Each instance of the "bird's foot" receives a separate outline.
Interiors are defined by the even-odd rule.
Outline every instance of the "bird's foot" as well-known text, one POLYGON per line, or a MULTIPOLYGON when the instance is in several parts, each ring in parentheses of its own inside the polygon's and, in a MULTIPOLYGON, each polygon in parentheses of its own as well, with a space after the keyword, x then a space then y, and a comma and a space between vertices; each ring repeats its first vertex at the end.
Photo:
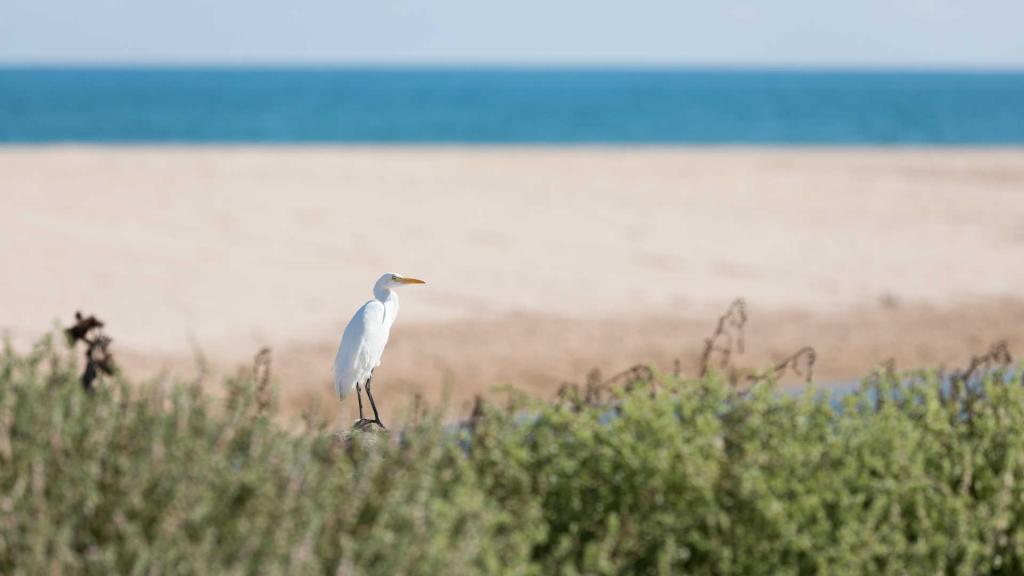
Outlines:
POLYGON ((354 430, 363 432, 372 431, 376 428, 379 428, 383 430, 387 430, 379 420, 372 420, 364 418, 360 418, 354 422, 352 429, 354 430))

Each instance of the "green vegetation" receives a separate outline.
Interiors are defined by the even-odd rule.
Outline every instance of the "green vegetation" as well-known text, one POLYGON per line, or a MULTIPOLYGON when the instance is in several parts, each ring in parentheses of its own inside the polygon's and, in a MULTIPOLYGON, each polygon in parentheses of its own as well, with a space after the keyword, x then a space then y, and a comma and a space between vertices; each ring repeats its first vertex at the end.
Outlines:
POLYGON ((81 369, 69 353, 44 345, 26 357, 6 351, 0 359, 0 574, 187 574, 740 574, 1021 574, 1024 570, 1024 386, 998 372, 973 378, 973 387, 955 386, 956 394, 941 394, 937 373, 875 374, 838 409, 810 393, 798 398, 776 393, 768 378, 741 395, 712 375, 695 382, 663 377, 633 383, 604 401, 519 402, 513 407, 482 406, 467 429, 454 431, 429 414, 418 414, 398 438, 372 434, 336 435, 324 424, 307 423, 305 431, 287 429, 274 419, 273 401, 257 383, 243 376, 228 382, 226 398, 214 401, 193 385, 165 390, 108 379, 86 394, 77 380, 81 369))

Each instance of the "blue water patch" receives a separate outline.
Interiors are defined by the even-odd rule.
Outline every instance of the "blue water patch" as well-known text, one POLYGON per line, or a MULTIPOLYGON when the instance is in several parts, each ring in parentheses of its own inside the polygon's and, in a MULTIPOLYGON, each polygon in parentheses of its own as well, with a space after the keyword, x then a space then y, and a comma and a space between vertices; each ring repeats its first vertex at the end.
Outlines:
POLYGON ((0 143, 92 142, 97 143, 298 143, 689 144, 846 145, 1024 145, 1024 73, 991 73, 683 70, 337 69, 48 69, 0 69, 0 143))

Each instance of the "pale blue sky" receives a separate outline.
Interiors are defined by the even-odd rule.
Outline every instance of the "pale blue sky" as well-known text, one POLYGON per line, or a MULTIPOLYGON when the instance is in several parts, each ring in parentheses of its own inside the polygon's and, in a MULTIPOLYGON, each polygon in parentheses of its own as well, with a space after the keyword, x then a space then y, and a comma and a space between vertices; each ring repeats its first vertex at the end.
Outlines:
POLYGON ((603 1, 599 0, 419 0, 0 0, 0 63, 337 64, 684 65, 782 66, 1024 67, 1024 0, 674 0, 603 1))

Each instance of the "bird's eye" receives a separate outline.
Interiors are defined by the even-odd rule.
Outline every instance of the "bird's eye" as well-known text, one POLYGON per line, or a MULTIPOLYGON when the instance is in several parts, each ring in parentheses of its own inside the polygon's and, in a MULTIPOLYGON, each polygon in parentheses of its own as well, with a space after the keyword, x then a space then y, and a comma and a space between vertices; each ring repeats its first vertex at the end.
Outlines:
POLYGON ((398 276, 396 275, 392 275, 391 278, 392 281, 396 281, 398 280, 398 276))

